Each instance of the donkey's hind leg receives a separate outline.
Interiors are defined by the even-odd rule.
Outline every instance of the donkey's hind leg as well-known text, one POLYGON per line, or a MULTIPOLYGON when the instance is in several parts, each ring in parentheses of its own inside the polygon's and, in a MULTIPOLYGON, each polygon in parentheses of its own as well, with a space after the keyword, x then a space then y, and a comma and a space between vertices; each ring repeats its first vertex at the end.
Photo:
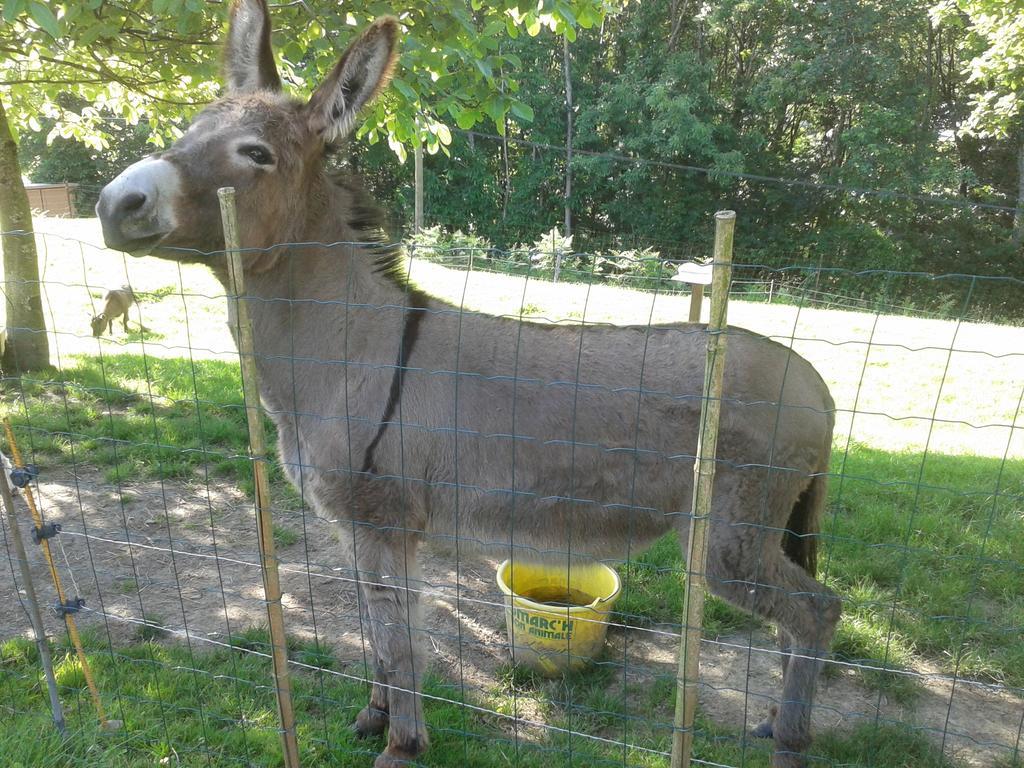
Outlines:
POLYGON ((415 583, 420 583, 415 555, 419 542, 413 534, 397 529, 384 530, 368 527, 356 533, 356 550, 371 640, 379 667, 369 709, 386 699, 389 731, 387 748, 375 759, 374 768, 396 768, 414 760, 428 748, 429 740, 423 715, 420 693, 424 671, 424 661, 420 653, 418 603, 415 583))
MULTIPOLYGON (((792 654, 793 642, 788 632, 779 625, 777 629, 778 641, 780 652, 779 656, 784 680, 788 669, 788 664, 792 654)), ((767 718, 756 726, 752 731, 752 735, 758 738, 773 738, 774 721, 778 711, 778 705, 771 705, 767 718)))
MULTIPOLYGON (((804 752, 810 744, 811 709, 816 681, 840 616, 841 607, 839 598, 785 555, 781 546, 781 527, 775 519, 766 526, 751 524, 762 516, 738 519, 741 500, 747 500, 746 509, 759 507, 757 490, 764 488, 749 475, 742 484, 749 493, 726 495, 736 506, 714 521, 708 564, 708 585, 712 592, 745 609, 777 624, 781 631, 780 641, 789 646, 788 662, 783 648, 784 682, 782 698, 770 726, 775 745, 773 768, 803 768, 806 764, 804 752)), ((767 730, 765 722, 758 730, 767 730)))

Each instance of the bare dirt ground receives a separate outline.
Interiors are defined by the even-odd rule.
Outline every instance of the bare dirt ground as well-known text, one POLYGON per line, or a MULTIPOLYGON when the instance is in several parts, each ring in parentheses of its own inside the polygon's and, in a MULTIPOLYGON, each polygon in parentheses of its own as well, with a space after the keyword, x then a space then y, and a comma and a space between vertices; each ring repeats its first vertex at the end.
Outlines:
MULTIPOLYGON (((230 633, 265 623, 252 504, 235 488, 227 483, 138 482, 116 489, 94 470, 48 469, 39 489, 44 515, 65 527, 55 551, 66 583, 88 602, 79 624, 106 632, 116 645, 136 637, 143 619, 172 631, 170 636, 199 650, 228 641, 230 633)), ((961 680, 954 686, 934 669, 921 668, 923 693, 911 707, 901 706, 859 686, 846 669, 823 679, 814 714, 817 730, 850 728, 868 719, 909 724, 933 736, 949 755, 973 766, 989 766, 1010 754, 1019 741, 1024 699, 995 688, 961 680)), ((493 709, 486 696, 497 689, 496 670, 508 659, 502 601, 493 579, 495 562, 462 556, 456 570, 454 557, 428 551, 424 556, 425 626, 432 664, 444 677, 463 684, 477 703, 493 709)), ((280 549, 286 620, 290 634, 327 643, 349 673, 358 674, 365 652, 353 585, 340 558, 333 524, 310 515, 281 511, 276 524, 298 535, 296 541, 280 549)), ((706 639, 701 651, 701 706, 714 722, 737 728, 753 728, 779 694, 781 675, 773 638, 764 633, 706 639)), ((626 661, 627 682, 643 684, 675 674, 676 639, 673 628, 611 630, 607 658, 626 661)), ((0 639, 28 633, 28 618, 19 608, 11 570, 0 581, 0 639)), ((27 543, 38 590, 48 604, 55 595, 37 546, 27 543)), ((543 711, 523 701, 518 717, 543 724, 543 711)), ((52 612, 46 611, 49 632, 59 636, 64 630, 52 612)), ((23 535, 30 527, 24 508, 23 535)))

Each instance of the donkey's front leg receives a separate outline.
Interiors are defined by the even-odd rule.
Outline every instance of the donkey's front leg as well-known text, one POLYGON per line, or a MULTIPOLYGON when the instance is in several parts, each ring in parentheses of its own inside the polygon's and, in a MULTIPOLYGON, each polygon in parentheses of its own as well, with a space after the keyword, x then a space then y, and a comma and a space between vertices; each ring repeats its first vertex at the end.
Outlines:
POLYGON ((396 768, 414 760, 428 748, 429 740, 423 716, 420 692, 424 671, 424 662, 420 651, 418 589, 421 582, 416 562, 418 537, 405 531, 366 529, 357 538, 358 568, 374 653, 379 665, 370 708, 382 703, 384 689, 380 684, 385 683, 389 728, 388 745, 375 761, 374 768, 396 768))
MULTIPOLYGON (((369 704, 360 711, 353 726, 355 733, 362 738, 380 735, 388 728, 389 714, 388 680, 385 666, 377 652, 375 643, 371 638, 370 643, 373 660, 373 670, 374 678, 369 704)), ((366 592, 361 583, 358 587, 359 595, 360 621, 367 632, 370 625, 366 592)))

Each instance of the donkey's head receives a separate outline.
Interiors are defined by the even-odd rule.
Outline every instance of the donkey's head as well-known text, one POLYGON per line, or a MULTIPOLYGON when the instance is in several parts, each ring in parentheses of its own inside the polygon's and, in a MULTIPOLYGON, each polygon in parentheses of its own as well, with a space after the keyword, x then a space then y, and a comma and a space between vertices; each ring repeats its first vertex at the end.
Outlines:
POLYGON ((101 312, 100 314, 93 316, 90 322, 93 337, 100 337, 107 325, 107 318, 105 314, 101 312))
POLYGON ((225 248, 216 189, 234 186, 244 247, 267 247, 297 233, 309 211, 323 206, 325 147, 351 132, 359 109, 371 101, 387 81, 396 57, 397 20, 389 17, 378 20, 351 45, 330 74, 305 104, 283 95, 270 44, 270 24, 266 0, 235 0, 232 7, 225 62, 226 94, 197 115, 187 132, 172 146, 129 167, 103 189, 96 207, 107 247, 138 254, 149 253, 188 261, 196 256, 185 249, 209 252, 225 248))

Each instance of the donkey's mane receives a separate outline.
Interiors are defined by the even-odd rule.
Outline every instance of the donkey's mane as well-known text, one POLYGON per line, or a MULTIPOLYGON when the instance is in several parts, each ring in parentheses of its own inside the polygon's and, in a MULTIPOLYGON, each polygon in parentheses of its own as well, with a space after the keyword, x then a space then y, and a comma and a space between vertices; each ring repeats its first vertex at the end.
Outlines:
POLYGON ((389 219, 384 210, 352 172, 343 170, 336 170, 328 172, 328 178, 333 185, 345 190, 349 196, 346 223, 355 236, 354 240, 365 245, 374 258, 374 271, 382 275, 406 291, 416 291, 409 282, 401 243, 389 234, 389 219))
POLYGON ((356 176, 344 171, 333 171, 328 174, 330 182, 348 193, 347 224, 358 242, 365 245, 374 258, 374 271, 404 291, 407 308, 403 316, 402 335, 388 397, 378 430, 365 450, 361 472, 376 475, 375 451, 392 418, 402 392, 405 370, 417 341, 428 300, 427 295, 408 280, 402 245, 389 236, 387 229, 388 220, 384 211, 356 176))

